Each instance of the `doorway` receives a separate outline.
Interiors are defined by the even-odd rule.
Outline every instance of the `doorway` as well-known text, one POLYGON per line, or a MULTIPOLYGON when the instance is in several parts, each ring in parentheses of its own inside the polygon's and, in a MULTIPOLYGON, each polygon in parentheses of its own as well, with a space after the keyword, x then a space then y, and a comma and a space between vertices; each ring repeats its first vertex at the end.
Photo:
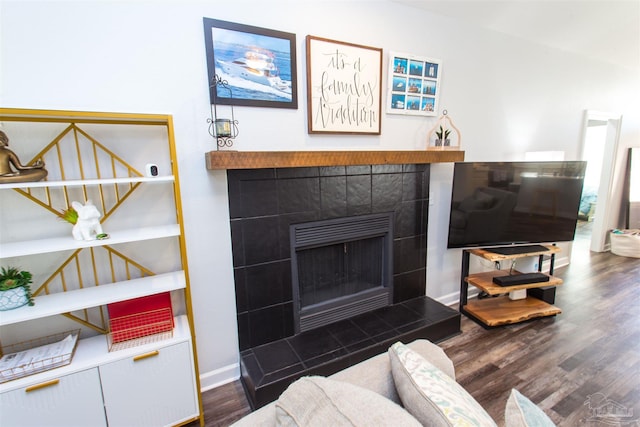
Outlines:
POLYGON ((616 227, 617 215, 612 206, 611 199, 613 187, 614 169, 622 116, 618 114, 586 110, 583 132, 581 159, 587 161, 587 169, 580 212, 590 224, 583 228, 591 231, 589 250, 596 252, 603 252, 609 249, 607 238, 608 230, 616 227))

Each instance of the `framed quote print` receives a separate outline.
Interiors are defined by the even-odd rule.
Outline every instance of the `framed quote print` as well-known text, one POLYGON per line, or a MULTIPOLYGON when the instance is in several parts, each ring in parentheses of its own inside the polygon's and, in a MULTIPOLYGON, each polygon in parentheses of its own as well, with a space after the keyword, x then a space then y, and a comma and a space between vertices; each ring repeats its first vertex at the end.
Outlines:
POLYGON ((306 43, 308 112, 308 133, 359 134, 381 134, 381 103, 382 49, 310 36, 306 36, 306 43))
POLYGON ((406 54, 391 52, 389 60, 387 113, 413 115, 436 116, 439 107, 438 102, 440 91, 440 84, 442 69, 442 61, 437 59, 406 54))

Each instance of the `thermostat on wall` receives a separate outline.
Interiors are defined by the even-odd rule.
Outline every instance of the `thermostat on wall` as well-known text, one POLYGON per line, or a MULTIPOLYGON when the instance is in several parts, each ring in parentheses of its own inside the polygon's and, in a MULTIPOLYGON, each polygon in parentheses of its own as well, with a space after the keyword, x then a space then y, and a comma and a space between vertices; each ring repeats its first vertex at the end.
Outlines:
POLYGON ((158 176, 158 166, 155 164, 150 163, 146 165, 145 169, 146 171, 146 175, 149 177, 154 177, 158 176))

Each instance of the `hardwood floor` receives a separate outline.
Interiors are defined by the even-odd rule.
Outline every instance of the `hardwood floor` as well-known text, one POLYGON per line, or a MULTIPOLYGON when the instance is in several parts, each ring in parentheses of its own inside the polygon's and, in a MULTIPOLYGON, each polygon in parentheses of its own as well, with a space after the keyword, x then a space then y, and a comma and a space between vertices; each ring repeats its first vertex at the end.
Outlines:
MULTIPOLYGON (((623 426, 640 424, 640 259, 621 257, 607 253, 593 253, 588 251, 588 241, 578 236, 574 246, 571 264, 554 272, 565 281, 557 290, 556 305, 564 311, 560 315, 521 324, 486 330, 463 316, 461 334, 439 344, 455 363, 457 379, 477 400, 502 427, 503 423, 504 407, 511 388, 515 388, 541 407, 558 426, 604 425, 623 426), (608 400, 611 408, 615 407, 632 412, 631 416, 609 420, 591 416, 597 414, 592 409, 608 400)), ((206 426, 226 426, 248 413, 249 407, 240 383, 237 381, 203 393, 206 426)))
MULTIPOLYGON (((202 395, 205 417, 205 426, 210 427, 227 426, 251 412, 249 404, 240 381, 238 380, 233 382, 203 393, 202 395)), ((195 426, 198 424, 194 423, 191 425, 195 426)))

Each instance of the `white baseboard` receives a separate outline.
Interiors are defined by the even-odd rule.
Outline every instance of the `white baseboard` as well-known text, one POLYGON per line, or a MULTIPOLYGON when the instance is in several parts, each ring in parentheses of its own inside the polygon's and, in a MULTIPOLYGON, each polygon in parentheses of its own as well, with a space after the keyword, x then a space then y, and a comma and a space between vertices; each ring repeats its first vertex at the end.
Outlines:
MULTIPOLYGON (((559 256, 561 257, 556 256, 554 264, 554 270, 558 268, 563 267, 569 265, 570 261, 569 257, 565 256, 559 256)), ((543 271, 548 273, 550 265, 550 261, 546 260, 543 263, 543 271)))
POLYGON ((239 379, 240 375, 240 367, 238 362, 200 375, 201 393, 229 383, 239 379))
MULTIPOLYGON (((456 309, 458 308, 460 296, 460 292, 454 292, 449 294, 448 294, 434 299, 444 305, 452 307, 456 309)), ((470 286, 469 289, 469 297, 471 298, 476 296, 479 292, 477 288, 470 286)))
POLYGON ((457 305, 459 301, 459 297, 460 293, 459 292, 455 292, 450 294, 439 297, 434 299, 444 305, 449 306, 457 305))

